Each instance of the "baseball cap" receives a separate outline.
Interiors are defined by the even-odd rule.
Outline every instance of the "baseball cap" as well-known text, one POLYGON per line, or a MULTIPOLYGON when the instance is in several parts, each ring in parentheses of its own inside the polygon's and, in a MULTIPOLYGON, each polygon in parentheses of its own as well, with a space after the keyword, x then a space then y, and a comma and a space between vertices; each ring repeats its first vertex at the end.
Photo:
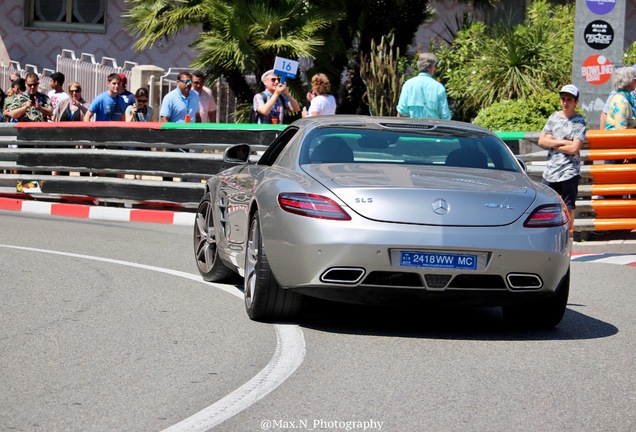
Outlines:
POLYGON ((572 84, 568 84, 568 85, 563 86, 560 91, 560 93, 567 93, 575 97, 576 98, 578 98, 579 94, 579 90, 576 86, 572 84))
POLYGON ((266 78, 270 75, 276 75, 273 69, 272 69, 263 73, 261 77, 261 81, 264 82, 265 82, 266 78))
POLYGON ((125 86, 127 83, 127 79, 125 74, 121 73, 119 73, 118 76, 120 77, 122 85, 125 86))

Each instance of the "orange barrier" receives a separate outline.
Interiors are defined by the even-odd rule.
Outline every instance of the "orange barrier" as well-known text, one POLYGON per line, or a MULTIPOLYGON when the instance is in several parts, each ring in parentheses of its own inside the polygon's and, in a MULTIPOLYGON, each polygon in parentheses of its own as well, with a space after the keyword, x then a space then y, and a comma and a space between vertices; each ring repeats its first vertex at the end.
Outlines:
POLYGON ((611 184, 632 183, 636 183, 636 164, 606 164, 604 165, 589 165, 589 172, 595 184, 611 184))
MULTIPOLYGON (((615 164, 596 164, 582 166, 582 174, 588 174, 592 181, 591 189, 593 195, 600 198, 591 200, 587 206, 588 213, 583 210, 585 217, 593 216, 591 220, 587 219, 575 220, 579 228, 598 230, 631 230, 636 229, 636 163, 617 163, 615 164), (626 199, 625 195, 631 195, 635 199, 626 199)), ((612 160, 619 161, 636 159, 636 128, 626 130, 591 130, 587 132, 587 141, 588 149, 585 159, 593 161, 607 161, 612 160)))
POLYGON ((636 200, 622 199, 599 199, 597 200, 592 200, 592 206, 597 218, 636 218, 636 200))
POLYGON ((631 148, 636 149, 636 129, 627 129, 625 130, 589 130, 586 134, 586 138, 590 149, 622 149, 631 148))
MULTIPOLYGON (((636 195, 636 184, 593 184, 591 190, 591 195, 602 196, 609 196, 636 195)), ((580 189, 584 189, 581 186, 580 189)))
POLYGON ((636 149, 596 149, 587 151, 587 156, 589 160, 617 160, 632 159, 636 159, 636 149))
POLYGON ((601 231, 620 230, 632 230, 636 228, 636 219, 632 218, 631 219, 625 218, 612 218, 610 219, 596 219, 593 221, 593 225, 592 229, 601 231))

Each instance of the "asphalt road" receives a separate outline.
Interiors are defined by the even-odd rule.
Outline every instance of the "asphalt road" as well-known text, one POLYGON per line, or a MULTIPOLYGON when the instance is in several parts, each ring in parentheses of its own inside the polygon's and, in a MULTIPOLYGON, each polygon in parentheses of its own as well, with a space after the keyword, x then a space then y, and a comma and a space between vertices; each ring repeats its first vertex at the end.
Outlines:
MULTIPOLYGON (((2 273, 0 312, 0 431, 159 431, 212 430, 225 431, 293 430, 480 431, 636 431, 636 291, 634 266, 573 261, 571 297, 564 320, 556 330, 524 331, 507 328, 498 310, 362 308, 314 301, 299 324, 272 325, 250 322, 243 309, 240 286, 207 284, 198 278, 191 252, 191 228, 180 226, 106 222, 0 212, 0 266, 2 273)), ((584 251, 636 253, 634 245, 595 245, 591 242, 576 247, 584 251)))

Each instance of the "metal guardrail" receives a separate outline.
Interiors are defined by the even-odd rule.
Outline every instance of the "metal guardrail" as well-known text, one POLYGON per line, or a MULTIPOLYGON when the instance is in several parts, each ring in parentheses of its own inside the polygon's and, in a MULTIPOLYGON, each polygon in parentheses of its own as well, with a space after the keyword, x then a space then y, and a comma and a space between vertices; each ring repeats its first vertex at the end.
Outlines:
MULTIPOLYGON (((574 230, 578 231, 607 230, 636 230, 636 163, 622 163, 625 160, 636 160, 636 130, 610 131, 592 130, 587 132, 587 140, 581 152, 581 159, 584 164, 581 168, 581 182, 579 186, 574 230), (621 163, 611 164, 601 163, 605 161, 620 161, 621 163)), ((547 150, 523 153, 519 157, 527 163, 527 173, 540 181, 544 169, 543 165, 547 158, 547 150)), ((535 145, 538 140, 538 133, 525 137, 528 142, 527 148, 537 148, 535 145)))
POLYGON ((12 130, 18 133, 0 141, 0 189, 0 196, 16 196, 27 199, 62 201, 80 201, 89 200, 103 205, 126 204, 135 206, 180 208, 187 212, 195 209, 203 194, 203 180, 226 167, 222 159, 225 148, 234 143, 247 143, 252 146, 254 163, 258 160, 257 152, 264 151, 267 145, 284 126, 270 125, 246 125, 239 131, 235 125, 211 124, 180 128, 174 124, 148 123, 132 128, 124 124, 93 123, 79 125, 47 123, 17 124, 12 130), (65 140, 55 139, 62 128, 65 140))
MULTIPOLYGON (((228 145, 243 142, 251 144, 255 151, 263 151, 284 125, 206 124, 147 123, 135 128, 127 124, 80 125, 44 123, 38 124, 0 124, 0 158, 0 194, 15 195, 17 182, 37 181, 43 185, 39 194, 23 194, 23 198, 56 200, 89 199, 105 204, 126 202, 141 206, 170 206, 189 211, 196 207, 203 191, 203 180, 225 168, 221 154, 228 145), (18 144, 20 148, 7 148, 11 143, 18 144), (54 171, 72 175, 51 175, 54 171), (81 173, 95 173, 91 178, 81 173)), ((636 229, 636 199, 623 199, 622 195, 636 195, 636 164, 601 165, 591 162, 613 158, 636 157, 636 130, 631 136, 595 133, 600 131, 588 131, 588 143, 581 153, 583 162, 575 223, 575 231, 636 229), (619 196, 613 199, 604 199, 603 196, 619 196)), ((521 159, 526 162, 528 174, 537 180, 541 179, 547 154, 536 145, 540 133, 498 133, 502 139, 509 142, 521 159)))
MULTIPOLYGON (((35 72, 40 78, 40 92, 48 93, 51 74, 56 71, 62 72, 65 76, 65 87, 70 83, 76 81, 82 85, 82 96, 89 103, 99 94, 106 90, 107 76, 112 73, 124 73, 130 84, 133 67, 139 66, 137 62, 125 61, 121 67, 113 57, 102 57, 99 61, 94 54, 82 53, 78 56, 73 50, 63 49, 57 57, 56 69, 44 68, 28 64, 23 67, 19 62, 11 61, 9 66, 0 65, 0 88, 5 91, 11 87, 9 78, 12 73, 16 73, 24 78, 27 72, 35 72)), ((223 123, 229 123, 234 122, 233 114, 236 110, 237 100, 224 78, 216 80, 212 87, 217 103, 217 113, 216 122, 223 123)), ((149 88, 151 101, 161 101, 166 94, 177 86, 177 74, 183 70, 192 71, 191 67, 170 68, 161 76, 153 76, 141 86, 149 88)), ((247 76, 248 83, 256 89, 257 85, 254 76, 247 76)), ((153 108, 158 114, 161 103, 153 108)), ((138 90, 129 85, 129 90, 134 91, 138 90)))

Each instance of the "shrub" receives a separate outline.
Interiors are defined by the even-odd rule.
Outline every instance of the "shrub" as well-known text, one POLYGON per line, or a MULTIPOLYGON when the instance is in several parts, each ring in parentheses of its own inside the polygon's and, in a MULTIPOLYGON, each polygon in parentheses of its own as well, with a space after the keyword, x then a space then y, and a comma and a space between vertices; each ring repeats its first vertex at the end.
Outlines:
MULTIPOLYGON (((457 36, 450 45, 437 40, 431 43, 440 61, 439 70, 442 81, 446 86, 454 120, 470 121, 481 110, 494 104, 509 100, 526 99, 540 92, 557 92, 560 87, 571 80, 571 65, 574 36, 574 5, 551 5, 545 0, 535 0, 529 8, 525 22, 515 26, 499 25, 488 28, 481 22, 473 22, 458 31, 457 36)), ((532 122, 533 112, 518 117, 532 122)))
POLYGON ((495 103, 486 108, 482 109, 474 120, 474 123, 495 131, 541 131, 543 128, 548 118, 552 113, 561 109, 559 101, 559 97, 558 93, 552 92, 532 95, 525 100, 507 100, 495 103))

